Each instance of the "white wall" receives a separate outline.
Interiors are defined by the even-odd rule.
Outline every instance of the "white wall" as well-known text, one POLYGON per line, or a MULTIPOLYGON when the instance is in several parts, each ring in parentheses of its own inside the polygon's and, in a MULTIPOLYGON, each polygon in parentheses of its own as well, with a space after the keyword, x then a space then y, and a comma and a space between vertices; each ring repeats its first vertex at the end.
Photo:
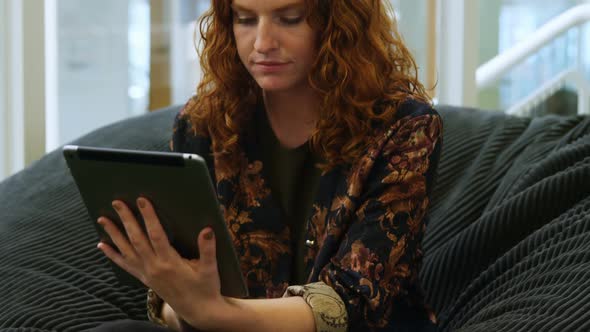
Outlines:
POLYGON ((46 16, 55 0, 22 1, 18 0, 3 0, 0 4, 2 11, 0 18, 1 32, 0 36, 3 47, 2 63, 3 71, 1 88, 3 96, 0 100, 0 106, 2 114, 2 121, 0 127, 2 139, 0 163, 2 164, 0 179, 10 175, 41 158, 45 153, 46 123, 45 118, 47 109, 55 94, 47 93, 48 81, 53 88, 56 84, 50 80, 52 71, 46 69, 48 61, 55 60, 55 56, 47 52, 46 41, 51 41, 47 33, 53 31, 47 27, 51 25, 46 16))
POLYGON ((0 108, 1 117, 0 126, 0 180, 23 168, 25 163, 24 130, 24 91, 23 36, 23 6, 19 0, 3 0, 0 4, 1 9, 0 18, 0 42, 2 46, 1 64, 2 70, 0 89, 1 89, 0 108))
MULTIPOLYGON (((44 155, 46 132, 45 122, 46 110, 46 85, 47 73, 45 64, 47 59, 45 48, 46 41, 45 28, 46 21, 45 16, 46 0, 41 1, 22 1, 22 38, 23 90, 24 142, 24 150, 25 164, 29 165, 44 155)), ((12 133, 14 138, 17 133, 12 133)))
POLYGON ((6 153, 6 129, 7 124, 6 95, 6 77, 7 77, 5 65, 5 52, 6 48, 5 43, 5 39, 6 31, 5 33, 6 16, 4 6, 4 0, 0 4, 0 181, 8 172, 7 158, 5 157, 6 153))

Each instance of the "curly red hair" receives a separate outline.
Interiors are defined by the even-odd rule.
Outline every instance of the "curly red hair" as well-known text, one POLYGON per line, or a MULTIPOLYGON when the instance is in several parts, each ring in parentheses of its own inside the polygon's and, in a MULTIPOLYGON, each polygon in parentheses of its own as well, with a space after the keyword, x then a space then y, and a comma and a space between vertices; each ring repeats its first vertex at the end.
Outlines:
MULTIPOLYGON (((391 5, 386 0, 341 0, 337 1, 305 0, 307 21, 318 34, 318 54, 309 76, 309 83, 322 97, 319 120, 310 141, 312 149, 325 160, 324 169, 329 169, 341 163, 351 163, 363 154, 368 144, 366 137, 372 136, 375 124, 391 123, 400 104, 410 98, 429 103, 429 98, 423 85, 419 82, 417 64, 399 34, 391 5)), ((239 138, 256 107, 262 99, 262 91, 240 60, 233 35, 231 1, 225 0, 213 0, 211 8, 201 17, 199 26, 203 49, 199 52, 203 77, 190 108, 186 110, 195 131, 200 134, 211 138, 213 153, 233 158, 239 150, 239 138)))

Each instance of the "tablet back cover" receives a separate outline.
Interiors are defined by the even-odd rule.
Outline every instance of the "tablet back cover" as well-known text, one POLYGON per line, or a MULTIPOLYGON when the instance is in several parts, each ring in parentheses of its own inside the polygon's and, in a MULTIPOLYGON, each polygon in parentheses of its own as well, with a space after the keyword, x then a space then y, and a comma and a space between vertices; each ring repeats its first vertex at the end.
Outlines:
MULTIPOLYGON (((145 197, 153 204, 164 229, 173 247, 185 258, 198 258, 197 236, 203 228, 210 226, 215 230, 218 267, 221 284, 221 293, 226 296, 237 297, 247 297, 248 292, 228 229, 222 216, 205 161, 198 155, 70 146, 66 146, 62 151, 95 227, 101 240, 116 248, 106 233, 96 222, 100 216, 104 216, 115 222, 124 231, 119 218, 111 204, 113 200, 122 200, 131 209, 145 231, 141 216, 135 202, 138 197, 145 197)), ((143 284, 111 261, 115 273, 121 282, 129 284, 143 284)))

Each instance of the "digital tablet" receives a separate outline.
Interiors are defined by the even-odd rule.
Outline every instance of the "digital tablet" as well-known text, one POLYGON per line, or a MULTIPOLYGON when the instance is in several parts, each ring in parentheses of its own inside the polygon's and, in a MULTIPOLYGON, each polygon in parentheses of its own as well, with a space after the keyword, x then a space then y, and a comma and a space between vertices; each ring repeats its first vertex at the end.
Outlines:
MULTIPOLYGON (((145 231, 145 226, 135 202, 138 197, 145 197, 152 203, 171 244, 181 256, 190 259, 199 257, 197 241, 198 235, 203 228, 211 226, 215 232, 217 261, 221 284, 221 292, 224 296, 237 297, 247 297, 248 291, 230 235, 220 209, 206 163, 200 155, 165 152, 155 152, 75 146, 70 145, 63 148, 63 154, 93 223, 99 235, 100 240, 116 248, 109 236, 96 222, 100 216, 104 216, 115 222, 125 235, 126 234, 119 218, 111 204, 115 200, 122 200, 132 210, 145 231)), ((142 283, 112 262, 110 262, 115 274, 122 283, 137 285, 142 283)))

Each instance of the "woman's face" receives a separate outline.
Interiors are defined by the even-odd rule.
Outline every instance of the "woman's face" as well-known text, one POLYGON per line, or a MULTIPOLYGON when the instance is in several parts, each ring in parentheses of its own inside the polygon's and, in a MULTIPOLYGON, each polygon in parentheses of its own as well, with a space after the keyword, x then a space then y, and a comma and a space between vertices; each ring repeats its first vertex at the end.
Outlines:
POLYGON ((308 74, 315 59, 317 52, 315 48, 316 42, 316 34, 305 20, 305 8, 303 0, 232 0, 233 18, 233 30, 240 59, 249 72, 263 90, 268 92, 277 91, 286 91, 308 86, 308 74))

